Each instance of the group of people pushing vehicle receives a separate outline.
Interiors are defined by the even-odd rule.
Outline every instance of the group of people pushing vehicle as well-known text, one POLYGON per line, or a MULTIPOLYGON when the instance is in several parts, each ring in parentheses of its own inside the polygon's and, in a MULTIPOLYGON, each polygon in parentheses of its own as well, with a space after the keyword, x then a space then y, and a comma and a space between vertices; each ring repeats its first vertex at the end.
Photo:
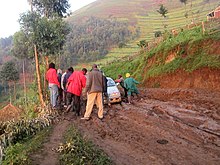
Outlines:
MULTIPOLYGON (((81 101, 82 93, 86 93, 87 97, 86 110, 84 115, 81 119, 85 120, 89 120, 91 115, 94 104, 96 104, 98 111, 98 118, 102 120, 104 116, 103 115, 103 94, 107 96, 107 79, 104 75, 102 71, 99 70, 97 65, 93 64, 91 71, 87 74, 87 70, 88 69, 84 68, 80 71, 76 71, 71 67, 67 69, 67 71, 62 74, 62 72, 60 69, 56 70, 54 63, 50 63, 46 74, 46 78, 48 82, 49 86, 50 96, 50 102, 53 109, 58 109, 58 105, 62 102, 66 108, 65 112, 68 112, 70 110, 75 111, 76 115, 80 116, 81 101)), ((134 94, 138 95, 139 93, 135 85, 140 83, 130 76, 127 72, 125 81, 122 76, 123 75, 118 75, 118 79, 114 81, 120 84, 124 91, 124 95, 128 100, 128 104, 132 103, 131 97, 134 94)))

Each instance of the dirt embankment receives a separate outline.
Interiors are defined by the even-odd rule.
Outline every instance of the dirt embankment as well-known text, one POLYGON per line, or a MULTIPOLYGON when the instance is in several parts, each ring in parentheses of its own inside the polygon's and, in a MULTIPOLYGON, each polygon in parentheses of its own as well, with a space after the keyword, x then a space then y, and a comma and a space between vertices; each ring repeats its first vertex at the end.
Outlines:
POLYGON ((220 93, 203 90, 175 89, 149 89, 141 91, 142 99, 137 101, 137 99, 133 105, 122 104, 122 106, 114 104, 112 108, 105 108, 106 113, 104 121, 97 120, 97 111, 93 112, 91 121, 83 121, 78 118, 73 118, 72 120, 85 137, 91 140, 106 152, 113 160, 118 165, 125 165, 135 164, 139 165, 148 164, 198 164, 202 165, 211 164, 219 164, 220 160, 220 93))
MULTIPOLYGON (((220 91, 220 69, 215 69, 207 67, 203 68, 201 68, 197 69, 192 72, 185 71, 182 69, 177 70, 173 73, 166 73, 162 74, 159 76, 147 78, 144 83, 144 86, 149 88, 153 87, 168 88, 199 88, 203 89, 216 90, 220 91)), ((154 56, 148 59, 147 64, 144 70, 144 74, 146 74, 147 70, 149 69, 156 64, 159 65, 163 65, 171 62, 175 59, 180 56, 184 59, 186 57, 190 55, 197 56, 198 52, 202 52, 206 54, 208 55, 206 56, 218 56, 220 53, 220 41, 216 40, 212 40, 210 39, 201 42, 190 45, 186 44, 187 45, 179 45, 172 50, 168 53, 166 58, 164 58, 164 52, 161 52, 154 56), (181 55, 177 54, 181 52, 181 55)), ((220 59, 219 57, 219 61, 220 63, 220 59)))
POLYGON ((161 75, 161 76, 150 78, 145 81, 144 86, 149 87, 172 88, 198 88, 216 90, 220 91, 220 69, 213 69, 207 68, 203 68, 194 71, 191 73, 183 71, 184 70, 179 70, 174 73, 161 75))

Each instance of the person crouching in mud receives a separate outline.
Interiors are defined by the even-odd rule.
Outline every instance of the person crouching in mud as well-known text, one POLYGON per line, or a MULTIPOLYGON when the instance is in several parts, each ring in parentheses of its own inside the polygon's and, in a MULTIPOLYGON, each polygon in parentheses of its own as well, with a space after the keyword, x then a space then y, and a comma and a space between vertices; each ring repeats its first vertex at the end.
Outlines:
POLYGON ((122 76, 123 75, 118 75, 118 79, 115 80, 115 82, 121 84, 119 85, 123 88, 124 92, 124 98, 127 99, 127 90, 124 85, 124 80, 122 76))
POLYGON ((140 83, 133 78, 129 76, 131 75, 128 73, 126 73, 126 78, 124 82, 124 85, 127 90, 128 102, 128 104, 131 104, 132 103, 131 96, 134 94, 138 95, 136 96, 138 97, 139 92, 136 86, 136 84, 138 84, 140 83))

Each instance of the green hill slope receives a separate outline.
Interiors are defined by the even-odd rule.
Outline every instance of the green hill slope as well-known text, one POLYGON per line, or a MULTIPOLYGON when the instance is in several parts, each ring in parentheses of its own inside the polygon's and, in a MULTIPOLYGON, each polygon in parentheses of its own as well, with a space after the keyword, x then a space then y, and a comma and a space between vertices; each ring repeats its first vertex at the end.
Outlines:
POLYGON ((131 25, 135 26, 140 28, 141 33, 140 37, 128 43, 125 48, 118 48, 116 47, 112 48, 104 59, 97 61, 98 64, 105 65, 112 61, 116 61, 126 56, 134 56, 139 50, 137 43, 141 40, 152 41, 154 38, 154 32, 159 31, 164 32, 163 22, 168 25, 166 30, 179 29, 186 26, 192 22, 197 23, 206 20, 206 14, 210 11, 214 9, 219 4, 219 0, 211 0, 207 1, 203 0, 199 0, 187 1, 186 6, 178 0, 132 0, 134 1, 126 0, 98 0, 73 13, 72 17, 67 20, 70 22, 79 22, 85 18, 92 16, 104 18, 108 19, 117 18, 117 20, 126 21, 131 25), (166 19, 163 19, 157 11, 159 8, 159 4, 163 4, 168 9, 168 13, 166 19), (185 14, 187 13, 188 17, 186 19, 185 14))
POLYGON ((177 35, 168 38, 162 42, 156 47, 152 49, 141 54, 134 59, 115 62, 109 66, 105 66, 103 69, 107 76, 111 77, 116 78, 118 74, 124 75, 129 72, 137 79, 141 82, 143 86, 152 87, 177 87, 175 88, 184 87, 208 88, 211 89, 220 90, 220 46, 220 30, 219 32, 220 25, 219 21, 217 22, 208 22, 214 27, 209 33, 208 29, 204 34, 200 25, 190 30, 184 30, 177 35))

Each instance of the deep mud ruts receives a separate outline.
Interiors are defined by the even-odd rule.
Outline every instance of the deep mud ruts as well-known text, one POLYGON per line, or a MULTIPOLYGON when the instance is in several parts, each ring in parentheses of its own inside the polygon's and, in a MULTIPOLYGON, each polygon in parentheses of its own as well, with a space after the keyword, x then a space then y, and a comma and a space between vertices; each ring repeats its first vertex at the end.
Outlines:
POLYGON ((97 120, 97 113, 95 109, 92 115, 92 119, 88 121, 83 121, 79 118, 73 117, 71 120, 82 133, 87 138, 91 140, 108 154, 117 165, 129 165, 134 164, 138 165, 155 164, 198 164, 202 165, 213 164, 220 164, 220 92, 216 92, 203 90, 175 89, 148 89, 141 91, 141 99, 139 100, 135 99, 134 105, 128 105, 124 103, 122 105, 114 105, 110 108, 106 106, 105 111, 105 117, 103 121, 97 120))

